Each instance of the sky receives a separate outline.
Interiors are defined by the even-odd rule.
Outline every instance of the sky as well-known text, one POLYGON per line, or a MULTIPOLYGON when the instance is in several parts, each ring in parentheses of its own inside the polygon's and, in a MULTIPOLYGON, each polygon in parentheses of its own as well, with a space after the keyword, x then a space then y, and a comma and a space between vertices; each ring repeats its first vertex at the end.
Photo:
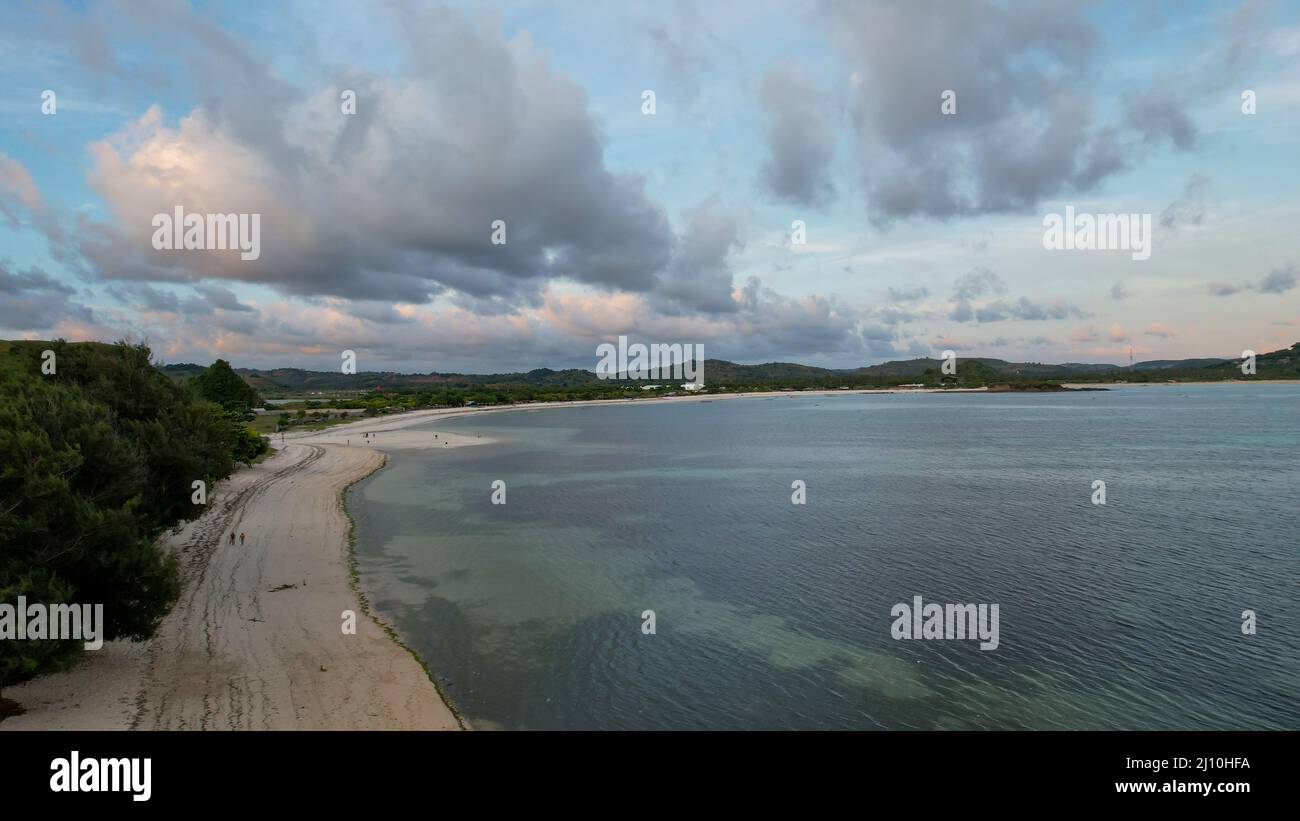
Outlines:
POLYGON ((704 345, 705 356, 747 363, 783 361, 847 368, 944 352, 1036 362, 1101 362, 1238 355, 1290 347, 1300 331, 1300 2, 1056 2, 1052 0, 781 0, 630 2, 32 2, 8 0, 0 12, 0 338, 147 341, 160 361, 207 363, 220 356, 241 367, 338 368, 343 350, 356 351, 358 370, 494 372, 596 366, 600 343, 615 340, 704 345), (258 256, 218 247, 157 248, 157 215, 257 214, 258 256), (1044 219, 1070 213, 1149 218, 1149 257, 1128 248, 1046 248, 1044 219))

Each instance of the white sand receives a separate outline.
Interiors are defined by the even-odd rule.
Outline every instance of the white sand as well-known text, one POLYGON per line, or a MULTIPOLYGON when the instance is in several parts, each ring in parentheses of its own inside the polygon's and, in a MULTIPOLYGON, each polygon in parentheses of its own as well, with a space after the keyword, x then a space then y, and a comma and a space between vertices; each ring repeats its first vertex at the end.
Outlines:
POLYGON ((269 461, 240 471, 219 487, 210 512, 166 540, 180 552, 185 586, 181 599, 149 643, 110 642, 69 673, 45 677, 5 690, 5 696, 21 703, 28 712, 0 723, 0 729, 457 729, 459 724, 418 662, 363 613, 350 587, 346 555, 348 521, 339 504, 342 489, 382 465, 383 457, 376 450, 291 443, 269 461), (345 610, 356 611, 356 635, 343 635, 341 614, 345 610), (231 530, 247 535, 245 545, 228 543, 231 530))

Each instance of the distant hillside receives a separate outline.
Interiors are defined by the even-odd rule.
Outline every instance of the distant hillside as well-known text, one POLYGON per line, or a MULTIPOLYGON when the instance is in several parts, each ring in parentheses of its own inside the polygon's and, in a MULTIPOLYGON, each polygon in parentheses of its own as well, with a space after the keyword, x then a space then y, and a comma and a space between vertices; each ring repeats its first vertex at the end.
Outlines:
MULTIPOLYGON (((1048 377, 1063 377, 1079 373, 1095 373, 1113 370, 1118 366, 1103 364, 1092 364, 1070 363, 1058 365, 1035 363, 1014 363, 999 359, 975 357, 958 357, 958 363, 978 363, 997 373, 1039 378, 1048 377)), ((920 359, 893 361, 857 369, 849 372, 865 376, 919 376, 929 369, 939 369, 943 363, 940 359, 925 358, 920 359)))
MULTIPOLYGON (((1256 355, 1257 376, 1272 378, 1300 378, 1300 343, 1296 343, 1289 348, 1256 355)), ((1232 376, 1241 377, 1240 359, 1228 359, 1203 369, 1208 372, 1221 374, 1226 377, 1232 376)))
POLYGON ((207 368, 207 366, 191 363, 176 363, 174 364, 163 364, 157 365, 158 369, 172 378, 177 381, 186 381, 204 372, 207 368))
POLYGON ((1152 360, 1135 363, 1132 367, 1133 370, 1146 370, 1180 368, 1205 368, 1238 361, 1225 359, 1187 359, 1183 360, 1152 360))
MULTIPOLYGON (((235 368, 236 372, 260 394, 273 398, 319 392, 367 392, 378 386, 385 390, 489 390, 513 387, 546 388, 593 387, 602 382, 592 370, 539 368, 532 371, 490 374, 363 372, 354 375, 290 368, 266 370, 235 368)), ((1242 376, 1237 358, 1198 358, 1178 360, 1150 360, 1127 366, 1109 364, 1016 362, 984 357, 958 357, 959 368, 974 366, 983 378, 1013 381, 1071 380, 1076 381, 1166 381, 1170 379, 1208 380, 1242 376)), ((784 387, 788 386, 837 387, 841 385, 889 385, 935 378, 943 365, 940 359, 920 358, 894 361, 852 369, 831 369, 785 362, 744 365, 717 359, 705 360, 704 374, 707 385, 784 387)), ((1257 376, 1264 378, 1300 378, 1299 356, 1294 347, 1257 356, 1257 376)), ((185 363, 160 366, 162 371, 177 381, 188 381, 204 371, 205 366, 185 363)))
POLYGON ((369 390, 378 385, 385 389, 413 388, 424 389, 483 387, 508 384, 546 386, 564 386, 594 382, 598 379, 593 372, 576 369, 562 370, 538 369, 524 373, 486 374, 457 374, 451 373, 405 374, 389 371, 384 372, 364 371, 353 375, 288 368, 269 370, 237 368, 237 372, 254 388, 264 395, 295 394, 316 391, 369 390))

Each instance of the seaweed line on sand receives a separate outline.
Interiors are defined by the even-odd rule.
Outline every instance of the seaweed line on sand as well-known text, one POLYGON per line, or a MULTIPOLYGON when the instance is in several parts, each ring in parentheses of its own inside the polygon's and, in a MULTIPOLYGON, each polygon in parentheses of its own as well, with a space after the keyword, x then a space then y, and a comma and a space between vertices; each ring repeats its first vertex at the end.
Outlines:
POLYGON ((348 520, 346 547, 349 581, 349 585, 360 604, 362 612, 387 634, 392 641, 411 655, 425 673, 441 699, 456 720, 462 730, 472 729, 452 703, 426 663, 413 649, 404 642, 395 630, 372 611, 367 597, 361 588, 359 577, 359 567, 356 555, 356 540, 355 536, 356 520, 346 506, 346 495, 352 486, 380 470, 387 465, 388 455, 381 452, 382 462, 376 469, 356 478, 344 485, 339 494, 338 501, 341 509, 348 520))

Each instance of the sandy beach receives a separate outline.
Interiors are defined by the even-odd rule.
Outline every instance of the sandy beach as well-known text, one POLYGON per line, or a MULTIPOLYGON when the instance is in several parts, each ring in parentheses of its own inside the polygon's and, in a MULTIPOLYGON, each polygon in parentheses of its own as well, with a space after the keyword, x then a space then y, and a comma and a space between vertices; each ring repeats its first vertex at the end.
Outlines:
POLYGON ((384 455, 373 449, 291 442, 270 459, 239 471, 219 486, 209 512, 166 539, 180 557, 185 590, 153 640, 145 643, 109 642, 100 651, 87 653, 77 669, 6 689, 6 696, 21 702, 28 712, 0 723, 0 729, 456 729, 461 726, 417 660, 364 614, 350 585, 347 555, 348 522, 339 499, 344 488, 383 465, 384 455), (356 635, 344 635, 342 613, 356 612, 356 635), (245 533, 247 542, 230 544, 229 533, 245 533))

